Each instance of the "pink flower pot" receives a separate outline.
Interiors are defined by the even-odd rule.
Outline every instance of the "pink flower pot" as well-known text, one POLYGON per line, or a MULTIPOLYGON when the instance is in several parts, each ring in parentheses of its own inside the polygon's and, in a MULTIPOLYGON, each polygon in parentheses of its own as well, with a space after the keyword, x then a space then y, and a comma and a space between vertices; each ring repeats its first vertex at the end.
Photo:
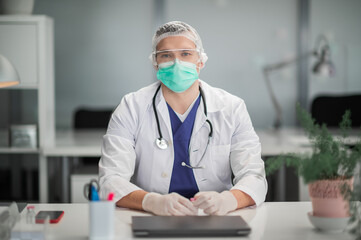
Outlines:
POLYGON ((313 182, 308 185, 310 197, 312 202, 313 212, 314 216, 334 218, 344 218, 350 216, 349 211, 349 206, 348 201, 344 199, 341 190, 343 185, 346 184, 352 189, 353 182, 353 178, 349 179, 323 180, 313 182))

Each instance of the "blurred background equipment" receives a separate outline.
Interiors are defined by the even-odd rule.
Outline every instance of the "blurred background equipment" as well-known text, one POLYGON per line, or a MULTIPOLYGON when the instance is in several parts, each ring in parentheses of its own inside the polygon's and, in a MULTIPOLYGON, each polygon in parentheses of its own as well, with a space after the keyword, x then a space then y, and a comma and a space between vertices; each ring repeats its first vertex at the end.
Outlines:
POLYGON ((10 145, 11 147, 24 148, 32 148, 36 149, 37 147, 37 129, 36 125, 11 125, 10 130, 11 134, 10 135, 10 145))
POLYGON ((11 62, 4 56, 1 53, 0 55, 0 88, 5 87, 7 87, 19 84, 20 83, 20 79, 18 74, 15 68, 11 62))
POLYGON ((334 65, 331 60, 331 56, 330 47, 328 42, 325 36, 320 35, 313 50, 301 56, 274 64, 267 65, 263 67, 263 72, 267 88, 276 114, 273 126, 275 129, 279 129, 282 125, 282 110, 280 105, 274 92, 270 79, 270 74, 274 71, 279 70, 299 61, 305 58, 313 56, 317 59, 312 69, 312 73, 319 76, 328 77, 333 77, 335 73, 335 69, 334 65))

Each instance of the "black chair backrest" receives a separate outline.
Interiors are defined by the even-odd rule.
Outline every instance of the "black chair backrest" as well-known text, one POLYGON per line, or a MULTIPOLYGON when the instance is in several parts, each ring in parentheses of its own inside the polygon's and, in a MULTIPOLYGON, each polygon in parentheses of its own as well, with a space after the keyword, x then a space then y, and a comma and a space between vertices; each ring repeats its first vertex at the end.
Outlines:
POLYGON ((361 94, 359 95, 330 96, 319 96, 314 99, 312 103, 311 110, 312 117, 316 120, 316 122, 320 124, 325 123, 329 127, 338 127, 346 110, 350 110, 351 112, 352 127, 361 127, 361 94))
POLYGON ((113 110, 107 109, 97 109, 99 110, 91 109, 87 109, 83 108, 85 109, 79 109, 75 112, 74 119, 73 124, 74 122, 74 129, 106 129, 108 125, 113 110))

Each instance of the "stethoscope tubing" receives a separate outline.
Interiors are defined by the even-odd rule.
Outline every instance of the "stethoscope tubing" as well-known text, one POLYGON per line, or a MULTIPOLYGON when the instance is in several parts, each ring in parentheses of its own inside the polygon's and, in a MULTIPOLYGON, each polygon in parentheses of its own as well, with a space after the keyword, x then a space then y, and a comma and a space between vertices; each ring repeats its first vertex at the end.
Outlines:
POLYGON ((160 84, 156 91, 153 97, 153 108, 156 120, 157 126, 159 137, 159 139, 163 139, 162 133, 160 129, 159 117, 158 116, 156 108, 155 101, 157 95, 161 87, 161 86, 160 84))
MULTIPOLYGON (((157 89, 153 97, 153 104, 152 102, 154 113, 156 120, 159 137, 159 138, 156 139, 156 144, 159 148, 163 150, 168 148, 168 142, 164 139, 163 138, 162 133, 160 127, 159 119, 156 107, 155 102, 156 97, 161 87, 161 83, 157 89)), ((198 164, 197 166, 194 166, 188 165, 184 162, 182 162, 182 166, 187 167, 193 169, 202 169, 206 167, 202 166, 198 166, 200 163, 203 159, 206 152, 207 151, 210 140, 213 134, 213 127, 211 121, 207 118, 206 121, 209 125, 210 126, 210 130, 207 143, 206 148, 202 155, 201 159, 198 164)), ((203 101, 204 111, 205 116, 207 117, 207 107, 204 95, 202 90, 200 86, 199 88, 200 94, 203 101)))
MULTIPOLYGON (((161 84, 160 84, 157 89, 153 97, 153 102, 152 102, 154 114, 156 119, 157 126, 159 137, 158 139, 161 140, 163 139, 162 133, 160 127, 159 119, 155 103, 156 97, 161 87, 161 84)), ((203 101, 204 111, 205 116, 207 117, 207 107, 206 102, 203 91, 200 86, 199 88, 200 94, 203 101)), ((210 128, 209 137, 212 137, 213 133, 213 128, 212 124, 209 119, 206 119, 206 122, 209 124, 210 128)))

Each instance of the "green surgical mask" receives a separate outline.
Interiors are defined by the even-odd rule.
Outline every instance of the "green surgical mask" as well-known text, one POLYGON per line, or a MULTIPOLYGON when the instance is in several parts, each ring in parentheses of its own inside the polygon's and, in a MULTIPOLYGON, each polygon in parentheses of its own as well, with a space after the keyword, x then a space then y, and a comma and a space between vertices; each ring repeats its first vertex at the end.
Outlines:
POLYGON ((159 64, 158 67, 159 69, 157 73, 157 78, 165 85, 174 92, 180 93, 186 91, 198 78, 198 74, 197 69, 195 64, 188 62, 180 61, 176 58, 175 61, 168 62, 159 64))

